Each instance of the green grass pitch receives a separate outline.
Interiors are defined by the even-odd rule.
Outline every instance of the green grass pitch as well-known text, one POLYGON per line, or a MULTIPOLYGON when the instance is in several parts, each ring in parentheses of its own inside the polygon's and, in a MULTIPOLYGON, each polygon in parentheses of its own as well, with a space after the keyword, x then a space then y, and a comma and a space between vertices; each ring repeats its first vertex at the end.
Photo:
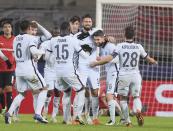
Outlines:
MULTIPOLYGON (((173 118, 159 117, 145 117, 145 123, 143 127, 138 127, 137 125, 136 118, 134 117, 130 118, 132 119, 133 127, 125 127, 121 125, 107 126, 104 125, 108 120, 110 118, 106 117, 99 117, 100 121, 101 121, 102 125, 95 126, 91 125, 64 125, 60 122, 62 122, 62 116, 57 116, 58 122, 59 123, 55 124, 52 123, 46 124, 35 123, 33 119, 32 120, 32 115, 20 115, 20 122, 16 123, 13 123, 9 125, 4 124, 4 119, 1 115, 0 120, 0 131, 173 131, 173 118)), ((117 117, 116 120, 119 120, 119 117, 117 117)))

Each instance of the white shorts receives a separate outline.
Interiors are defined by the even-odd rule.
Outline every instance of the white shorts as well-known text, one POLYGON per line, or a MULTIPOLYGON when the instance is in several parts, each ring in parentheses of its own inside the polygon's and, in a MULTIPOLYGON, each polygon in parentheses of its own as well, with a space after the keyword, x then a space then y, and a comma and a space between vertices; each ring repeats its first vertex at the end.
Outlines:
POLYGON ((36 90, 41 89, 46 87, 46 84, 41 74, 37 71, 37 73, 35 74, 30 74, 26 76, 16 76, 17 91, 22 93, 23 92, 27 91, 28 90, 36 90))
POLYGON ((56 78, 56 72, 52 70, 49 70, 45 69, 44 72, 44 77, 46 84, 46 88, 47 86, 48 90, 53 90, 56 86, 56 81, 57 83, 56 78))
POLYGON ((83 86, 83 84, 81 80, 80 81, 79 76, 75 71, 75 73, 73 72, 69 73, 71 72, 67 72, 70 74, 65 73, 62 71, 56 71, 56 75, 57 85, 56 89, 61 90, 59 91, 64 91, 68 89, 69 88, 74 88, 75 91, 79 91, 83 86))
POLYGON ((117 84, 118 72, 107 72, 106 83, 106 94, 115 94, 113 93, 117 92, 117 84))
POLYGON ((100 87, 100 75, 99 70, 95 70, 91 69, 89 72, 89 74, 87 80, 87 84, 86 88, 97 89, 101 88, 100 87))
POLYGON ((133 97, 135 97, 140 96, 141 92, 141 85, 142 79, 140 74, 138 73, 134 74, 128 75, 121 75, 119 76, 118 85, 118 94, 122 95, 123 96, 127 96, 129 95, 129 91, 133 97))
MULTIPOLYGON (((85 65, 84 67, 80 67, 76 72, 76 73, 79 77, 79 78, 82 83, 84 87, 86 87, 88 75, 89 70, 88 69, 87 67, 86 69, 85 65)), ((82 66, 83 66, 83 65, 79 65, 82 66)))

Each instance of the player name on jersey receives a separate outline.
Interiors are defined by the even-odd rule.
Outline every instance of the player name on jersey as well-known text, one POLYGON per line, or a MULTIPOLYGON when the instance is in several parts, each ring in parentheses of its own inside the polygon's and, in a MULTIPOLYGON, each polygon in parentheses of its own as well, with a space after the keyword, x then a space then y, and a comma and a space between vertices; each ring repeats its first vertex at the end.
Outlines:
POLYGON ((122 48, 125 49, 138 49, 140 48, 136 45, 123 45, 122 48))

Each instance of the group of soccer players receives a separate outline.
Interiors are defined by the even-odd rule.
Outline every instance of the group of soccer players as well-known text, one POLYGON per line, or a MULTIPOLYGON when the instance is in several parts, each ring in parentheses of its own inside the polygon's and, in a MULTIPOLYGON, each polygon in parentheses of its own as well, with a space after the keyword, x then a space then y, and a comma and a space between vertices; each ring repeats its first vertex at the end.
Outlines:
POLYGON ((122 43, 115 44, 112 37, 105 36, 104 30, 93 28, 93 21, 91 16, 87 14, 83 16, 81 20, 78 16, 74 16, 67 22, 63 22, 60 27, 60 33, 52 36, 50 33, 36 21, 31 21, 25 20, 20 23, 21 33, 14 38, 13 45, 14 55, 16 62, 16 68, 15 72, 16 78, 16 86, 18 93, 5 116, 5 123, 10 124, 12 115, 17 116, 19 107, 25 96, 26 91, 32 90, 34 99, 33 102, 35 114, 33 118, 37 121, 43 123, 48 123, 46 116, 48 112, 48 107, 52 95, 54 92, 53 109, 51 120, 53 122, 57 122, 56 117, 58 112, 60 97, 60 92, 63 92, 62 105, 63 103, 63 123, 68 124, 91 124, 96 125, 101 123, 98 118, 99 112, 99 98, 98 100, 100 84, 100 65, 105 65, 107 74, 106 79, 106 98, 108 103, 108 107, 110 115, 110 120, 106 125, 115 125, 115 112, 118 112, 121 118, 121 122, 127 126, 131 126, 131 122, 129 117, 128 102, 129 91, 133 98, 133 110, 137 118, 139 126, 144 125, 144 120, 141 111, 142 106, 140 98, 142 79, 139 70, 139 62, 140 56, 146 59, 150 64, 157 64, 157 62, 146 53, 143 47, 139 44, 134 43, 135 30, 132 26, 128 26, 125 30, 125 41, 122 43), (38 70, 37 65, 40 58, 45 59, 44 75, 42 76, 38 70), (71 95, 72 89, 76 92, 73 104, 73 117, 71 114, 71 95), (36 36, 37 29, 40 29, 45 36, 36 36), (90 107, 92 110, 92 119, 90 115, 90 107), (119 101, 117 98, 118 95, 119 101))

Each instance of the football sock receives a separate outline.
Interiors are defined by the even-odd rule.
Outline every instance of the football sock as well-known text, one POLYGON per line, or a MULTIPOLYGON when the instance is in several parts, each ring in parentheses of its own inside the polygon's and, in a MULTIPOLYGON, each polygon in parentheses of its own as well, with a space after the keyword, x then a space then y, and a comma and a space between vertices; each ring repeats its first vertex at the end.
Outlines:
POLYGON ((122 110, 122 114, 124 118, 127 123, 131 123, 129 115, 129 110, 128 105, 126 100, 120 100, 120 105, 122 110))
POLYGON ((114 123, 115 123, 115 100, 110 100, 109 102, 108 100, 108 105, 110 116, 111 121, 114 123))
POLYGON ((134 113, 138 112, 136 111, 141 112, 142 106, 142 104, 140 98, 134 98, 133 103, 133 109, 134 113))
POLYGON ((76 92, 76 96, 75 96, 77 101, 76 102, 77 107, 76 112, 77 110, 77 116, 79 116, 80 117, 82 113, 84 105, 85 99, 85 90, 84 89, 78 92, 76 92))
POLYGON ((54 97, 53 102, 53 106, 52 119, 54 116, 55 118, 58 113, 60 100, 60 97, 54 97))
POLYGON ((37 101, 36 112, 35 113, 39 115, 41 115, 41 112, 44 105, 45 101, 47 97, 47 90, 43 90, 39 93, 37 101))
POLYGON ((69 120, 70 122, 71 116, 71 92, 64 92, 63 99, 62 97, 63 109, 63 115, 64 121, 68 122, 69 120))
POLYGON ((92 107, 93 119, 97 119, 98 117, 99 105, 99 101, 98 97, 92 97, 92 107))
POLYGON ((18 94, 14 99, 8 111, 8 112, 12 117, 12 115, 14 111, 15 109, 16 111, 16 108, 20 106, 21 103, 24 98, 24 96, 20 94, 18 94))
POLYGON ((5 97, 3 92, 1 95, 0 93, 0 102, 2 109, 5 109, 5 97))
POLYGON ((48 111, 49 104, 51 100, 51 97, 47 97, 45 102, 44 105, 44 110, 43 108, 44 115, 47 115, 48 111))
POLYGON ((85 97, 85 114, 89 114, 90 108, 90 97, 85 97))
POLYGON ((12 92, 8 92, 7 91, 6 96, 7 102, 6 100, 7 104, 7 111, 10 107, 13 99, 12 98, 12 92))
POLYGON ((33 94, 33 103, 34 113, 36 110, 37 104, 38 94, 33 94))

